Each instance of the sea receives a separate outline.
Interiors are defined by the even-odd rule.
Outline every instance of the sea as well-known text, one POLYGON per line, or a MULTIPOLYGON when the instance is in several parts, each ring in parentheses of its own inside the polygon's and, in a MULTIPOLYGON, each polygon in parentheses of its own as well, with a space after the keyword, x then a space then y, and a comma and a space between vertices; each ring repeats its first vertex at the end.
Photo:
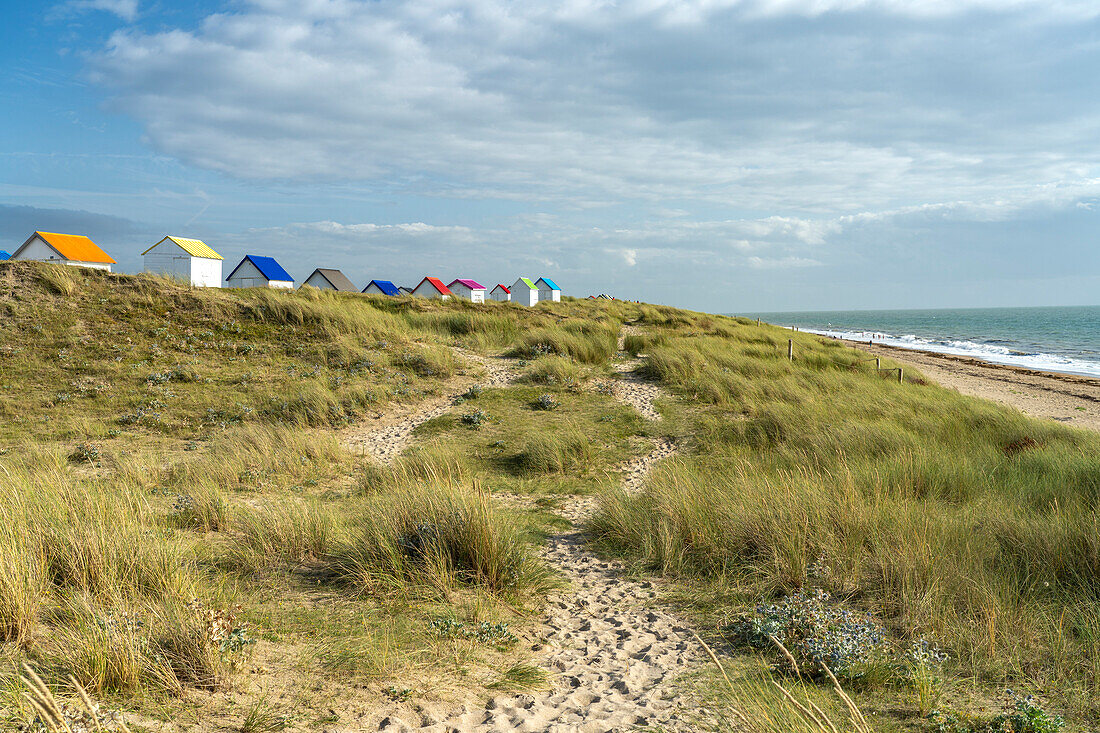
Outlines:
POLYGON ((820 334, 861 341, 871 340, 893 346, 972 357, 990 362, 1040 370, 1100 377, 1100 306, 1071 307, 982 308, 978 309, 886 310, 795 312, 737 314, 820 334))

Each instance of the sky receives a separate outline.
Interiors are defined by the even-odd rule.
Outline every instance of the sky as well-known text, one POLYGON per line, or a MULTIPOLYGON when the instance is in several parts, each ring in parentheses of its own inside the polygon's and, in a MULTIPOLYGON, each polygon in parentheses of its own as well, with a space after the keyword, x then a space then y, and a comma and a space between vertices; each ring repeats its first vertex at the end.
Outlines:
POLYGON ((1091 0, 441 0, 67 0, 37 3, 0 2, 0 249, 13 251, 35 230, 87 234, 117 259, 119 271, 141 271, 141 251, 167 234, 202 238, 226 257, 227 271, 245 254, 273 255, 300 281, 316 267, 340 268, 361 287, 372 277, 412 285, 425 275, 511 284, 519 275, 552 277, 568 296, 597 293, 716 312, 1100 304, 1100 4, 1091 0))

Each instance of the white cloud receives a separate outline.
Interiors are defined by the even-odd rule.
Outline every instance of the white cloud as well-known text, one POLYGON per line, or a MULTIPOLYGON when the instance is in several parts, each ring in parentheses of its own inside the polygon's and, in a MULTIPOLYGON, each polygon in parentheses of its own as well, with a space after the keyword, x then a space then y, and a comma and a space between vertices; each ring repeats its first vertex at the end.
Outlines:
POLYGON ((814 267, 821 266, 823 263, 814 259, 790 256, 779 258, 764 258, 752 256, 747 259, 747 264, 754 269, 778 269, 793 268, 814 267))
POLYGON ((1098 16, 1100 3, 1025 0, 562 0, 540 3, 501 0, 239 0, 229 12, 209 15, 194 28, 119 32, 94 62, 93 78, 111 93, 110 106, 139 120, 150 146, 189 165, 222 172, 227 201, 214 195, 210 214, 226 209, 242 178, 247 191, 309 192, 310 204, 252 210, 281 224, 226 236, 228 248, 262 246, 305 265, 345 266, 402 280, 431 270, 511 282, 517 274, 555 274, 573 287, 685 293, 684 283, 715 274, 741 278, 740 292, 815 273, 813 267, 879 276, 885 266, 915 270, 914 257, 949 240, 958 251, 982 246, 970 231, 1056 210, 1085 212, 1075 205, 1100 199, 1099 100, 1088 92, 1100 55, 1087 20, 1098 16), (339 214, 324 196, 340 197, 339 214))
POLYGON ((111 13, 131 23, 138 17, 139 4, 138 0, 69 0, 51 10, 54 16, 61 16, 92 11, 103 11, 111 13))
MULTIPOLYGON (((584 211, 636 200, 674 211, 721 204, 753 212, 799 212, 815 219, 943 201, 1024 198, 1044 187, 1070 185, 1100 164, 1091 133, 1100 122, 1095 103, 1078 97, 1064 110, 1026 94, 993 96, 998 84, 1050 86, 1068 60, 1057 54, 1036 60, 1010 46, 1031 41, 1036 53, 1050 45, 1035 21, 1063 22, 1099 12, 1091 3, 1012 0, 654 0, 620 3, 514 3, 503 0, 310 0, 252 0, 236 12, 210 15, 196 31, 118 32, 96 63, 95 79, 114 91, 113 105, 140 120, 153 146, 193 164, 249 179, 386 181, 422 195, 547 202, 584 211), (834 24, 806 30, 787 23, 789 16, 813 17, 866 13, 865 32, 834 24), (974 45, 1002 50, 981 58, 968 52, 974 45), (1010 97, 1018 107, 1011 125, 1003 106, 1010 97), (966 74, 943 60, 962 55, 966 74), (1049 149, 1036 149, 1036 137, 1054 141, 1049 149), (973 77, 987 82, 976 89, 964 82, 973 77)), ((810 244, 828 233, 808 230, 799 235, 810 244)))

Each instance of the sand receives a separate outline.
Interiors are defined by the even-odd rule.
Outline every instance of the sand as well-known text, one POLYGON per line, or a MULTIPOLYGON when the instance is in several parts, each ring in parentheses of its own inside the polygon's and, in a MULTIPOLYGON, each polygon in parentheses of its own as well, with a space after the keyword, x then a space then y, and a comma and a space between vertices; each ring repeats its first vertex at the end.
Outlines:
POLYGON ((904 365, 912 365, 930 379, 945 387, 1014 407, 1029 416, 1053 420, 1076 427, 1100 431, 1100 379, 993 364, 972 358, 875 344, 871 346, 864 342, 848 342, 854 346, 875 355, 888 357, 904 365))
POLYGON ((519 375, 509 361, 499 356, 484 356, 452 346, 458 356, 475 366, 483 368, 486 376, 480 380, 463 377, 451 380, 447 384, 441 396, 432 398, 411 406, 398 406, 385 413, 379 413, 341 433, 341 444, 354 453, 369 455, 383 463, 390 463, 402 453, 411 442, 414 430, 427 421, 443 415, 450 411, 459 397, 475 384, 485 388, 505 386, 513 382, 519 375))
MULTIPOLYGON (((376 729, 391 733, 416 730, 443 733, 454 731, 523 731, 557 733, 609 733, 634 730, 692 731, 712 722, 708 711, 698 707, 678 685, 678 680, 707 663, 703 651, 689 628, 657 604, 658 592, 653 581, 627 578, 620 563, 599 558, 587 548, 582 526, 597 505, 593 497, 575 497, 565 503, 560 513, 573 524, 569 530, 550 538, 541 555, 568 580, 567 588, 550 596, 539 630, 534 662, 552 674, 550 690, 519 694, 499 694, 442 712, 421 710, 414 714, 396 708, 383 714, 376 729)), ((652 404, 662 395, 658 386, 646 383, 633 373, 636 362, 622 358, 615 362, 619 377, 612 393, 650 419, 661 419, 652 404)), ((652 464, 675 453, 676 445, 668 439, 654 439, 650 451, 619 466, 625 491, 639 491, 652 464)), ((499 497, 504 504, 523 497, 499 497)), ((500 384, 515 378, 502 374, 500 384)))

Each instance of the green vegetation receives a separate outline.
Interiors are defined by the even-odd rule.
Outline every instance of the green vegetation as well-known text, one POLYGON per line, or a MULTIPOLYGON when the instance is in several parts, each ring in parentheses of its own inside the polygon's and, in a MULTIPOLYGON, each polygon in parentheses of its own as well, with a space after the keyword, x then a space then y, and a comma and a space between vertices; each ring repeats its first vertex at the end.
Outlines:
POLYGON ((538 545, 565 521, 552 511, 569 495, 598 494, 601 506, 590 527, 602 550, 671 580, 670 592, 724 656, 729 684, 716 673, 697 680, 734 729, 756 731, 838 731, 1051 731, 1099 723, 1100 438, 933 386, 908 369, 905 384, 841 343, 738 319, 621 302, 566 301, 535 307, 368 297, 308 290, 297 292, 196 290, 162 279, 20 263, 0 264, 0 694, 0 725, 33 717, 18 677, 26 660, 54 690, 84 690, 107 705, 162 719, 218 718, 241 730, 318 729, 352 696, 368 708, 450 690, 534 690, 553 683, 532 657, 536 610, 560 579, 537 555, 538 545), (442 396, 460 395, 451 410, 416 427, 409 447, 393 463, 380 464, 348 447, 364 420, 442 396), (624 352, 641 357, 639 373, 665 386, 661 423, 647 422, 608 388, 622 324, 624 352), (675 439, 678 455, 655 465, 639 494, 622 493, 616 467, 648 451, 654 437, 675 439), (481 370, 456 349, 512 355, 517 381, 489 388, 481 370), (254 671, 292 693, 275 703, 264 686, 246 684, 254 671), (1001 707, 994 701, 1006 687, 1024 691, 1001 707), (233 688, 236 700, 195 695, 233 688))
POLYGON ((1100 437, 1025 417, 1015 411, 933 386, 908 370, 906 384, 876 370, 859 352, 811 335, 783 333, 742 320, 733 322, 645 306, 643 320, 659 339, 647 343, 645 371, 686 400, 672 406, 670 416, 693 441, 692 451, 657 468, 640 495, 610 494, 593 523, 606 547, 629 556, 644 570, 707 583, 709 591, 696 590, 699 605, 718 621, 735 606, 721 598, 772 599, 807 588, 821 588, 882 619, 900 647, 921 636, 935 637, 950 654, 949 673, 980 690, 1022 684, 1056 697, 1092 721, 1098 719, 1100 611, 1096 607, 1098 500, 1100 496, 1100 437), (788 362, 786 338, 794 336, 796 359, 788 362))
MULTIPOLYGON (((591 324, 564 330, 555 325, 578 309, 571 303, 532 309, 351 297, 309 290, 295 293, 197 290, 151 276, 116 276, 76 269, 15 263, 0 267, 0 542, 0 720, 26 720, 30 711, 18 690, 19 662, 30 661, 49 685, 65 686, 68 678, 108 704, 181 715, 191 690, 226 690, 246 665, 265 665, 273 679, 319 678, 337 692, 366 679, 381 693, 388 685, 422 691, 456 674, 489 684, 532 685, 523 647, 438 637, 428 622, 442 614, 464 624, 528 624, 531 610, 558 580, 533 550, 553 518, 540 509, 504 512, 488 499, 491 491, 550 486, 544 470, 527 479, 519 457, 541 430, 567 431, 566 420, 593 419, 595 408, 573 393, 560 410, 525 430, 508 430, 498 419, 529 413, 534 389, 481 390, 477 373, 451 347, 509 349, 521 333, 543 333, 582 348, 591 324), (463 431, 452 417, 448 429, 388 467, 347 452, 337 431, 377 412, 452 391, 469 384, 464 399, 480 401, 479 431, 463 431), (493 669, 516 669, 506 684, 493 669)), ((306 711, 277 711, 260 695, 239 711, 207 711, 235 718, 242 729, 264 729, 272 721, 320 721, 328 698, 301 684, 306 711)), ((633 424, 626 409, 616 411, 625 426, 633 424)), ((599 326, 605 342, 613 326, 599 326)))

